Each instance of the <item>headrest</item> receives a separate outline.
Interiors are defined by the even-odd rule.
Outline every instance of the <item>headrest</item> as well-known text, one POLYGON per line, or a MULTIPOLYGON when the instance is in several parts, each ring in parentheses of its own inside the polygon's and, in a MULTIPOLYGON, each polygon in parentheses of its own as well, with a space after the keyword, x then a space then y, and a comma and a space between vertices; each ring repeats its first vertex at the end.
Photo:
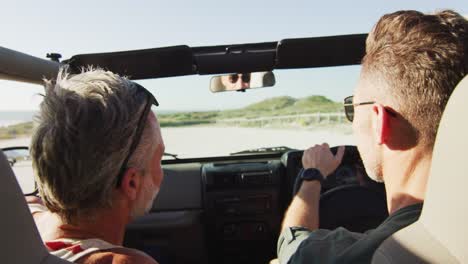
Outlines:
POLYGON ((439 127, 433 154, 431 171, 426 192, 424 208, 419 221, 430 230, 432 236, 449 249, 450 253, 458 259, 468 261, 468 251, 466 250, 468 239, 468 195, 467 191, 468 179, 468 76, 466 76, 457 86, 455 90, 452 94, 444 111, 439 127))
POLYGON ((466 191, 468 184, 468 106, 467 102, 468 96, 468 76, 464 77, 453 92, 444 111, 439 127, 433 152, 430 175, 427 186, 423 210, 417 222, 399 231, 383 242, 374 255, 372 263, 468 263, 468 253, 466 249, 468 240, 468 195, 466 191))

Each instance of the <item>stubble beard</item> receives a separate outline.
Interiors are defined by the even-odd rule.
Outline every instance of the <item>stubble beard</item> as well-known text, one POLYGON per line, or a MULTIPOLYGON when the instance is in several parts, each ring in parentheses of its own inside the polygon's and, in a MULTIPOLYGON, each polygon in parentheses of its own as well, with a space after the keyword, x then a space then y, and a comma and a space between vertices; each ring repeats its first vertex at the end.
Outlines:
POLYGON ((382 172, 382 163, 380 158, 375 155, 374 155, 372 159, 371 160, 363 158, 364 167, 367 174, 372 180, 383 184, 384 180, 382 172))
POLYGON ((138 201, 133 208, 131 214, 132 219, 134 219, 138 217, 140 217, 150 212, 151 209, 153 204, 154 199, 156 198, 159 192, 159 188, 155 188, 151 185, 146 185, 144 186, 143 187, 143 192, 141 196, 141 200, 138 201))
POLYGON ((368 176, 374 181, 381 183, 385 182, 384 181, 382 170, 382 164, 381 157, 377 155, 379 153, 378 152, 374 150, 372 154, 371 151, 361 151, 361 148, 358 147, 358 150, 361 156, 365 170, 368 176), (369 153, 370 155, 369 155, 365 153, 369 153))

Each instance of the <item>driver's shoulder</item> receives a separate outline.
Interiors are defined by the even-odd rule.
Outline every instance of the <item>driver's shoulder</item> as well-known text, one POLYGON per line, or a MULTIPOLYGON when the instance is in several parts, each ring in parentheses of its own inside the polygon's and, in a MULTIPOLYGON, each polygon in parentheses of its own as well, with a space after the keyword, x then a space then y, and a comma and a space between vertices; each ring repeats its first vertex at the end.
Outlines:
POLYGON ((98 252, 91 254, 88 256, 84 257, 77 262, 80 264, 141 264, 158 264, 158 262, 143 252, 135 249, 125 248, 115 248, 117 249, 112 249, 108 251, 98 252))

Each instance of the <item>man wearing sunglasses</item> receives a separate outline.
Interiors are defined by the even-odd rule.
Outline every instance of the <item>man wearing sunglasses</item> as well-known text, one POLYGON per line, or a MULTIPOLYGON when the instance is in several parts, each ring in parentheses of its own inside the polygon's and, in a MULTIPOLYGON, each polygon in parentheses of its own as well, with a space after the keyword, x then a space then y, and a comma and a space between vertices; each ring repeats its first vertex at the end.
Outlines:
POLYGON ((360 78, 353 96, 346 98, 344 104, 347 119, 352 122, 357 145, 367 172, 372 179, 385 183, 389 216, 379 227, 364 234, 354 233, 342 228, 334 230, 320 230, 318 220, 321 182, 338 167, 343 156, 344 148, 340 147, 336 155, 332 154, 327 144, 317 145, 304 151, 302 160, 304 171, 299 175, 304 181, 286 213, 283 223, 283 231, 278 242, 278 257, 281 263, 369 263, 375 251, 383 241, 397 231, 415 222, 420 216, 431 163, 432 153, 439 122, 446 104, 454 88, 468 72, 468 21, 454 11, 442 11, 432 15, 427 15, 414 11, 402 11, 383 16, 370 33, 366 42, 366 54, 363 59, 360 78))
POLYGON ((221 77, 221 81, 226 90, 230 91, 233 90, 239 90, 246 89, 250 88, 251 74, 249 73, 242 73, 240 74, 236 74, 226 75, 221 77))
POLYGON ((150 107, 159 105, 151 93, 141 86, 115 74, 98 69, 90 69, 76 75, 70 75, 63 68, 58 76, 57 80, 46 83, 44 99, 41 104, 37 128, 33 136, 31 146, 31 155, 41 198, 29 198, 31 211, 46 246, 52 254, 75 263, 157 263, 152 258, 137 250, 122 247, 125 227, 129 222, 149 211, 158 192, 163 178, 161 163, 164 146, 158 121, 150 107))

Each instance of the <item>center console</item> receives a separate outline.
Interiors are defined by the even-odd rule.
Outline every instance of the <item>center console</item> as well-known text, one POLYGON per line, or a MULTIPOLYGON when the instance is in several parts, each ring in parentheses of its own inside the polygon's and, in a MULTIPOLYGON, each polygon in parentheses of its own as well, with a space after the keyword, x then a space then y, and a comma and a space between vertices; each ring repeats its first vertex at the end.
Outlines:
POLYGON ((215 163, 205 164, 202 169, 204 203, 206 224, 209 247, 210 263, 266 263, 276 255, 276 242, 279 234, 281 221, 280 192, 283 169, 280 161, 262 161, 250 162, 222 163, 215 163))

